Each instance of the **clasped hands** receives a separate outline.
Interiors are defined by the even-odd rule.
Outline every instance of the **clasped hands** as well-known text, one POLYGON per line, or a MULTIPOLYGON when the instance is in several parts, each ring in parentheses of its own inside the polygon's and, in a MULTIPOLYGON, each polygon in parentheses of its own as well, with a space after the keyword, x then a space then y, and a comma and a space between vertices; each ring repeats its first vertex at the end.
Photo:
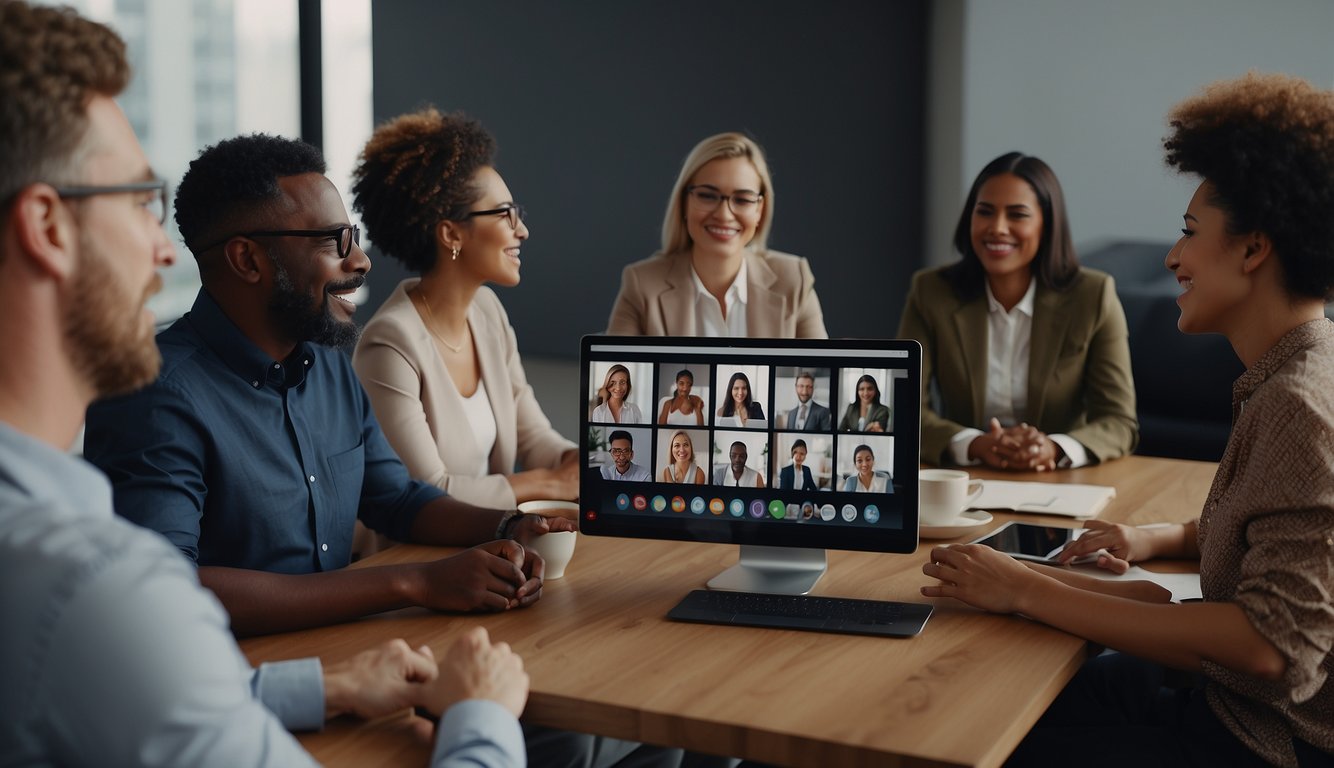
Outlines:
MULTIPOLYGON (((521 658, 504 642, 492 643, 484 627, 473 627, 455 641, 443 659, 438 664, 430 646, 423 645, 415 649, 402 639, 392 640, 362 652, 345 661, 324 667, 326 719, 345 714, 370 719, 414 706, 421 707, 438 717, 455 703, 468 699, 487 699, 499 703, 517 717, 522 713, 530 682, 521 658)), ((421 720, 422 736, 429 736, 430 723, 421 720)))
POLYGON ((438 610, 455 611, 500 611, 527 606, 540 599, 545 565, 540 555, 525 544, 548 532, 577 530, 576 522, 565 518, 525 515, 516 522, 513 529, 514 538, 486 542, 449 557, 420 565, 419 599, 414 603, 438 610))
POLYGON ((1021 471, 1040 471, 1055 470, 1058 461, 1064 456, 1064 450, 1046 434, 1025 422, 1010 428, 1003 428, 997 418, 991 418, 987 432, 973 439, 968 448, 969 457, 994 468, 1021 471))

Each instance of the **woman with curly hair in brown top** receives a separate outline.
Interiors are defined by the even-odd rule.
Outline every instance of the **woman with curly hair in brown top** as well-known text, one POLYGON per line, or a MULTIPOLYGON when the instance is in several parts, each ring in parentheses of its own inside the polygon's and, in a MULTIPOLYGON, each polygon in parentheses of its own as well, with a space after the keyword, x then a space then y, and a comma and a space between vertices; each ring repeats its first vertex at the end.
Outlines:
POLYGON ((1233 431, 1200 517, 1186 524, 1147 529, 1090 521, 1090 532, 1062 552, 1062 560, 1103 550, 1098 565, 1122 573, 1129 562, 1158 557, 1199 559, 1203 602, 1183 605, 1152 605, 1153 589, 1130 582, 1097 583, 1051 568, 1027 568, 993 550, 969 545, 937 548, 923 571, 942 583, 922 590, 995 611, 1020 613, 1118 650, 1088 662, 1012 756, 1013 764, 1049 764, 1055 760, 1102 764, 1241 765, 1329 765, 1334 754, 1334 489, 1334 325, 1324 317, 1324 303, 1334 295, 1334 93, 1285 75, 1255 75, 1214 85, 1172 110, 1167 163, 1202 180, 1185 212, 1183 234, 1164 261, 1181 285, 1179 329, 1187 333, 1223 333, 1248 369, 1234 384, 1233 431), (1163 688, 1165 668, 1194 673, 1174 688, 1163 688))
POLYGON ((486 285, 516 286, 520 279, 520 251, 529 234, 522 211, 494 166, 495 142, 482 126, 465 116, 428 109, 398 117, 378 127, 365 147, 354 173, 354 209, 361 213, 369 238, 389 256, 421 276, 402 282, 365 328, 352 359, 387 437, 414 477, 436 484, 466 502, 502 507, 533 499, 575 499, 578 491, 576 447, 552 428, 527 383, 513 331, 500 300, 486 285))

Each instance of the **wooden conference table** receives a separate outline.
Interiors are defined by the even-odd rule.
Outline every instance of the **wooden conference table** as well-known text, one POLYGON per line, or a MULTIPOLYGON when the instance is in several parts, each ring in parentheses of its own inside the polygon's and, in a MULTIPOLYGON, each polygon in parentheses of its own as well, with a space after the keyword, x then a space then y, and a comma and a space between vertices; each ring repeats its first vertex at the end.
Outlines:
MULTIPOLYGON (((546 583, 542 600, 530 608, 502 614, 455 616, 411 608, 344 625, 251 639, 241 644, 252 663, 314 655, 334 663, 388 638, 403 637, 412 645, 428 644, 440 655, 462 629, 479 623, 522 655, 533 682, 525 718, 538 724, 787 765, 838 766, 945 765, 991 766, 1001 764, 1088 655, 1085 641, 1021 618, 985 614, 948 599, 937 600, 935 613, 920 636, 906 640, 780 630, 674 623, 663 617, 685 594, 737 560, 737 546, 581 536, 565 578, 546 583)), ((1103 465, 1050 474, 1015 475, 973 470, 974 476, 1115 486, 1118 494, 1099 517, 1134 524, 1187 520, 1199 513, 1215 469, 1214 464, 1132 456, 1103 465)), ((343 718, 300 740, 319 760, 330 766, 425 765, 431 746, 414 735, 412 716, 405 712, 367 723, 343 718)), ((924 601, 917 590, 931 581, 919 571, 935 541, 924 541, 913 556, 829 551, 829 571, 812 593, 883 600, 924 601)), ((371 565, 429 559, 449 550, 400 544, 357 565, 371 565)), ((998 514, 993 522, 964 538, 973 538, 1013 518, 1079 526, 1066 518, 998 514)))

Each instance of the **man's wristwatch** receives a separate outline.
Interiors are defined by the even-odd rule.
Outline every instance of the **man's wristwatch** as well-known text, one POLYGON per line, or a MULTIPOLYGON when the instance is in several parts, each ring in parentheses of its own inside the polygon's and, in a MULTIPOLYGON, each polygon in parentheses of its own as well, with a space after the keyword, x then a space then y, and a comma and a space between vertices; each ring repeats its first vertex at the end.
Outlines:
POLYGON ((501 539, 512 538, 510 531, 513 527, 525 514, 525 513, 517 509, 512 509, 506 511, 501 518, 496 530, 495 539, 501 539))

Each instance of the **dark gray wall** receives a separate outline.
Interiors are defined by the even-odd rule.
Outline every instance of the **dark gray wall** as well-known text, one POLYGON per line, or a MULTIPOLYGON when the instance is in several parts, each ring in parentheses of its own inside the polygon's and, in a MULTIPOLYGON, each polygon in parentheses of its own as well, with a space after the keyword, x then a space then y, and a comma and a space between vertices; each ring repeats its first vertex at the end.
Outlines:
MULTIPOLYGON (((688 149, 708 135, 728 130, 746 130, 767 150, 776 192, 771 247, 810 258, 830 333, 835 336, 893 337, 911 271, 921 262, 927 8, 923 0, 729 3, 688 0, 653 2, 514 0, 499 3, 397 0, 373 5, 374 107, 376 122, 427 104, 470 113, 491 131, 499 143, 498 168, 517 199, 529 209, 530 241, 525 247, 522 285, 500 292, 525 353, 559 357, 577 357, 579 336, 604 330, 623 265, 656 251, 668 194, 688 149)), ((372 305, 378 305, 404 273, 381 257, 371 275, 372 305)))

